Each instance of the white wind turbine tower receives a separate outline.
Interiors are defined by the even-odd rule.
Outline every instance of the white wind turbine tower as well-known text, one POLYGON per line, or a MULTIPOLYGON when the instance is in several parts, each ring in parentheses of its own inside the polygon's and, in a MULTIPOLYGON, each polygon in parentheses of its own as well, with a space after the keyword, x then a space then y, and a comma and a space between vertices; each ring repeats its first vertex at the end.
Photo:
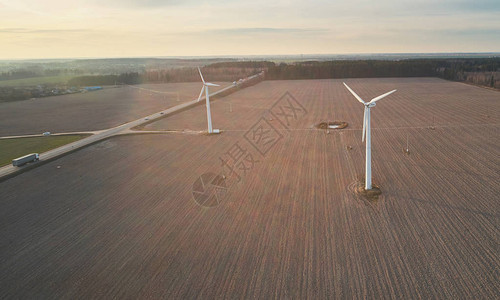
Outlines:
POLYGON ((371 139, 370 116, 370 108, 375 106, 376 104, 375 102, 391 94, 397 90, 393 90, 389 92, 374 98, 371 101, 367 102, 364 101, 344 82, 345 87, 355 96, 355 98, 365 106, 364 114, 362 140, 363 142, 366 134, 366 152, 365 169, 366 167, 365 174, 365 190, 372 190, 371 162, 371 139))
POLYGON ((205 89, 206 106, 207 112, 208 132, 208 133, 212 133, 213 132, 212 127, 211 114, 210 109, 209 92, 208 87, 211 86, 219 86, 219 85, 211 83, 205 82, 200 69, 198 66, 198 69, 201 79, 203 83, 203 86, 200 92, 198 99, 199 102, 204 91, 205 89))

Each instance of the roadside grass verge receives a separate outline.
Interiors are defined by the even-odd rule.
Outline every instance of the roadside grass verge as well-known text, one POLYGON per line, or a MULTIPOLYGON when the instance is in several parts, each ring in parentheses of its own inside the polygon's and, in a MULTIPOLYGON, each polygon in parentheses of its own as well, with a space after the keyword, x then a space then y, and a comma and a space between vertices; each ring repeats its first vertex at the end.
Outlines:
POLYGON ((22 138, 4 139, 0 139, 0 167, 11 164, 12 159, 31 153, 41 153, 81 139, 90 135, 62 135, 60 136, 50 136, 30 137, 22 138))

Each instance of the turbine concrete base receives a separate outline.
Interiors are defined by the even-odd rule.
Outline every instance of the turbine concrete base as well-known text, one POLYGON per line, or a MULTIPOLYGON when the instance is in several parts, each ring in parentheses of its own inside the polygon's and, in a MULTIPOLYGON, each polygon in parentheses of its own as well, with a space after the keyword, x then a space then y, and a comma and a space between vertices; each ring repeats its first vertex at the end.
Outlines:
POLYGON ((371 201, 377 201, 382 193, 382 191, 378 185, 372 183, 372 189, 368 190, 365 189, 364 184, 364 179, 363 179, 356 184, 355 191, 357 194, 362 196, 368 200, 371 201))
POLYGON ((224 132, 221 130, 217 132, 215 132, 209 133, 205 131, 205 132, 202 133, 202 135, 206 135, 209 136, 222 134, 224 132))

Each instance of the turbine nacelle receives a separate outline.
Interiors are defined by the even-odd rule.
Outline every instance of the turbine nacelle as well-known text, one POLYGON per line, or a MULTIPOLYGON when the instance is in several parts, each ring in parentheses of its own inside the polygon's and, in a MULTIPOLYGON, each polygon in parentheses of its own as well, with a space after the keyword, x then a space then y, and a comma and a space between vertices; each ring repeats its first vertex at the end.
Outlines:
POLYGON ((212 83, 206 82, 205 81, 201 72, 200 68, 198 66, 198 69, 203 85, 201 90, 197 101, 199 102, 201 100, 201 96, 202 96, 204 89, 206 93, 206 97, 207 97, 208 91, 208 87, 211 86, 220 86, 220 85, 212 83))

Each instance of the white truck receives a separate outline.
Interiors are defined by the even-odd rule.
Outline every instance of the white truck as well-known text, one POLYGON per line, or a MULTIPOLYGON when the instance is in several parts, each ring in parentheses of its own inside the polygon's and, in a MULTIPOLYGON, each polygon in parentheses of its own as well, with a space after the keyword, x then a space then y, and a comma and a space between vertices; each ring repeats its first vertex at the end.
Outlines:
POLYGON ((39 154, 37 153, 32 153, 27 155, 26 155, 12 160, 12 165, 15 166, 21 166, 29 162, 39 161, 39 154))

